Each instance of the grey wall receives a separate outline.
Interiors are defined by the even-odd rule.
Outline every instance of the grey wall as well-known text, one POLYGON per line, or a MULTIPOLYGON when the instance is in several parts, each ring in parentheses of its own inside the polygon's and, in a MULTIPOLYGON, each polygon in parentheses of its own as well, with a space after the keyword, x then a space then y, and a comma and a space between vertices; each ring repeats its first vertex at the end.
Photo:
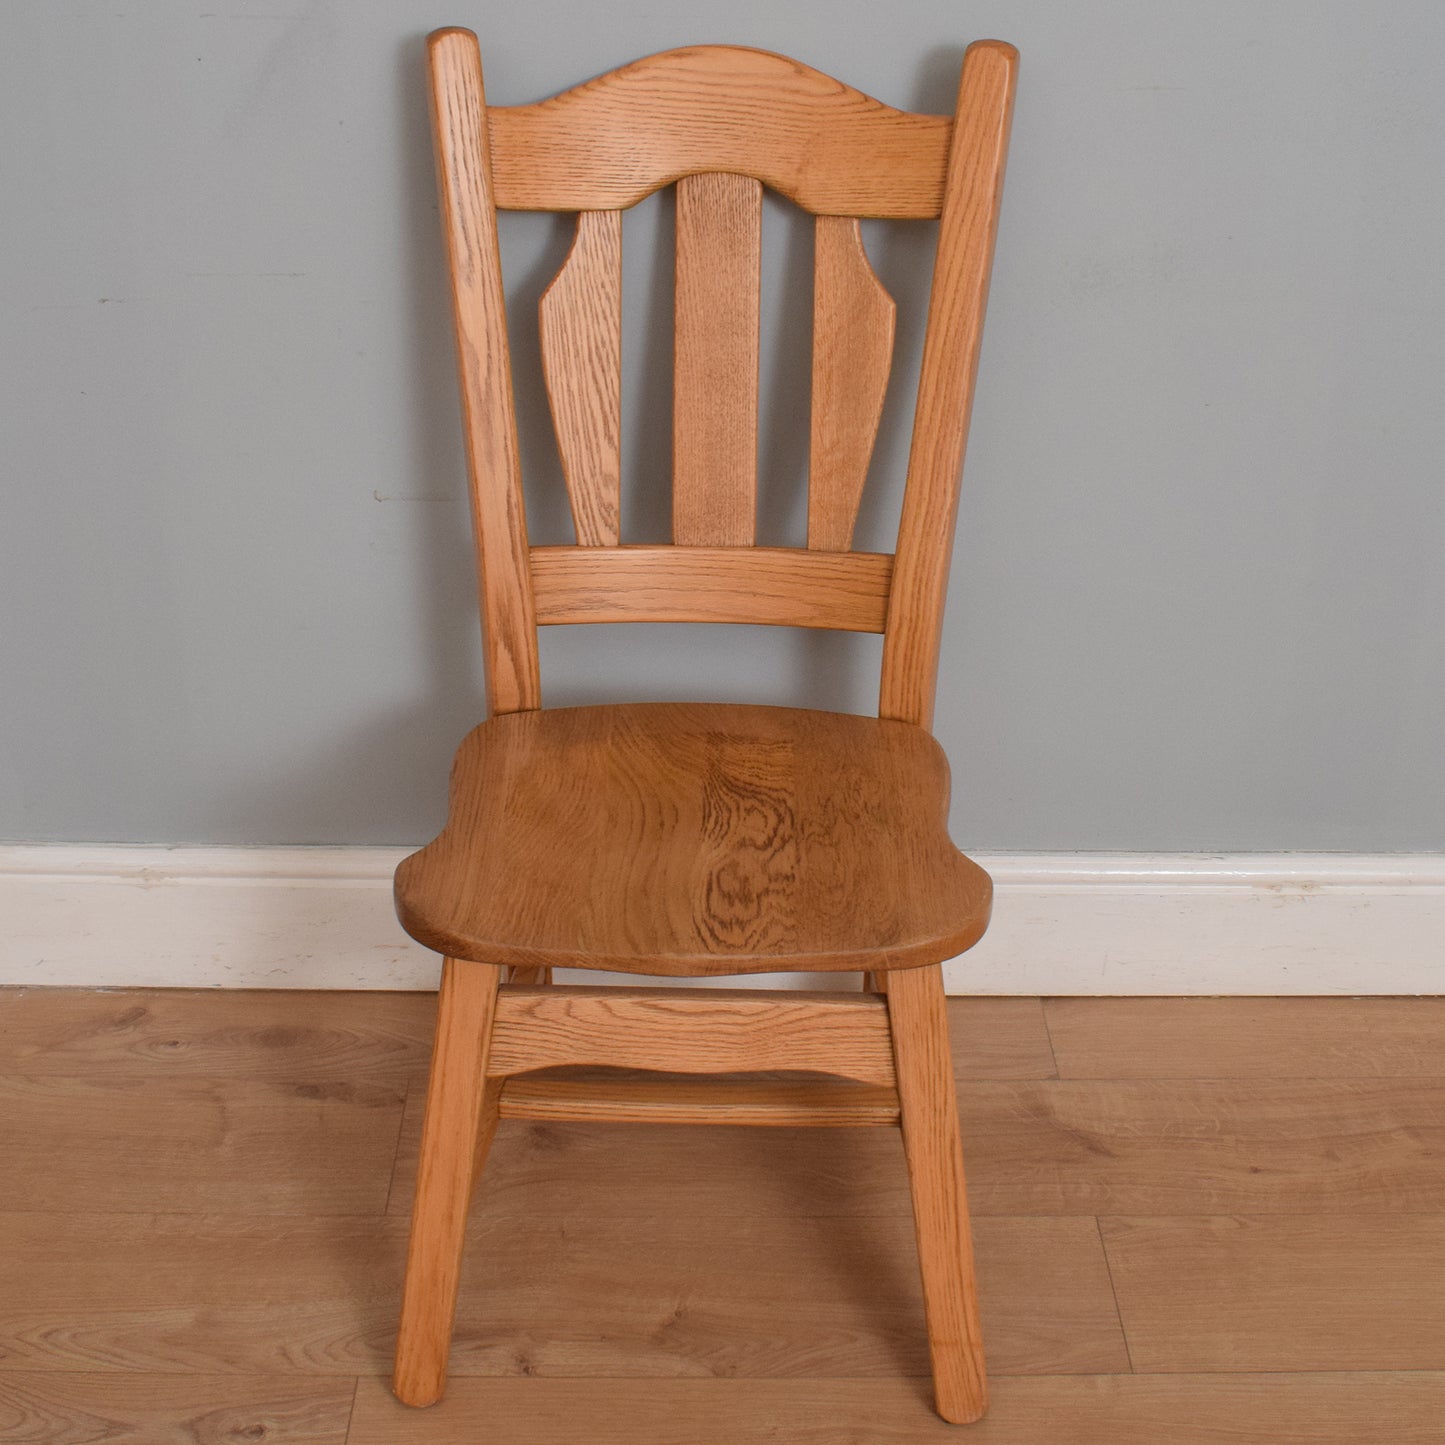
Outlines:
MULTIPOLYGON (((792 53, 894 104, 946 111, 963 42, 996 34, 1023 51, 1022 85, 948 620, 937 731, 955 760, 954 836, 966 847, 1016 849, 1438 849, 1444 846, 1444 346, 1445 6, 1418 3, 824 3, 636 4, 258 0, 86 4, 9 0, 0 16, 0 463, 3 473, 0 837, 29 841, 406 842, 439 824, 446 758, 481 709, 469 552, 423 97, 421 35, 449 21, 480 31, 493 102, 529 101, 645 52, 696 40, 748 43, 792 53)), ((544 634, 550 702, 626 696, 740 696, 866 710, 873 700, 876 639, 649 629, 544 634)), ((630 498, 634 538, 665 526, 668 295, 645 265, 668 242, 666 206, 650 202, 628 225, 630 498)), ((808 259, 796 221, 780 205, 768 211, 767 342, 779 398, 764 416, 764 512, 772 540, 798 536, 808 259)), ((536 360, 523 325, 566 240, 556 221, 523 219, 504 235, 524 377, 536 360)), ((863 541, 887 545, 908 417, 895 409, 885 429, 863 541)), ((927 282, 927 237, 871 234, 877 266, 906 306, 927 282)), ((523 433, 538 532, 563 538, 550 443, 534 419, 523 433)), ((920 340, 911 317, 901 332, 905 374, 920 340)))

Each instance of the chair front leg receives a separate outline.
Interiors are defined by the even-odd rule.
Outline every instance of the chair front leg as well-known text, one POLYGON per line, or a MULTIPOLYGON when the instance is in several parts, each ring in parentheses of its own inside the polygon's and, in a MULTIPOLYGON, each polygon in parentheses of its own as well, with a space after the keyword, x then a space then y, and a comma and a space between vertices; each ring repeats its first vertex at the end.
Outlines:
POLYGON ((937 1412, 951 1423, 968 1423, 982 1417, 987 1405, 986 1379, 965 1190, 961 1142, 941 969, 940 965, 891 971, 886 978, 886 995, 893 1040, 902 1130, 909 1173, 937 1412))
POLYGON ((498 966, 447 958, 444 963, 419 1162, 393 1382, 395 1396, 410 1406, 435 1404, 444 1391, 468 1212, 473 1183, 496 1123, 498 1088, 487 1088, 486 1069, 501 971, 498 966))

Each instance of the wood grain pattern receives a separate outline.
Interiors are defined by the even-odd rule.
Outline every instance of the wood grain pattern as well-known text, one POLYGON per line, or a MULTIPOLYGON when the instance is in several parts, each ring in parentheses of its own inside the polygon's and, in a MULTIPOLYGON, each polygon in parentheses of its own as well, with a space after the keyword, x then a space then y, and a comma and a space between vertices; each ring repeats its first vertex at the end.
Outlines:
POLYGON ((578 1070, 564 1077, 535 1074, 508 1079, 501 1093, 501 1117, 571 1122, 607 1120, 622 1122, 790 1127, 896 1126, 900 1112, 895 1089, 874 1085, 850 1085, 812 1080, 696 1078, 609 1070, 604 1077, 577 1077, 578 1070))
POLYGON ((926 332, 894 574, 894 596, 884 648, 879 714, 928 726, 932 717, 944 601, 1003 178, 1018 54, 999 42, 979 42, 968 48, 961 77, 926 332))
POLYGON ((1135 1370, 1273 1370, 1445 1369, 1445 1217, 1434 1215, 1260 1218, 1103 1219, 1101 1225, 1135 1370))
MULTIPOLYGON (((0 1380, 13 1371, 167 1374, 348 1377, 389 1371, 406 1245, 406 1221, 399 1217, 326 1215, 318 1211, 285 1215, 39 1212, 0 1213, 0 1380)), ((153 1173, 174 1165, 174 1156, 158 1148, 149 1155, 153 1173)))
MULTIPOLYGON (((696 1169, 721 1182, 727 1159, 713 1148, 737 1138, 762 1146, 814 1134, 833 1141, 897 1139, 890 1130, 809 1131, 504 1124, 471 1220, 472 1237, 463 1272, 450 1374, 578 1374, 823 1376, 927 1374, 928 1367, 907 1201, 889 1215, 853 1220, 818 1215, 842 1173, 772 1185, 761 1162, 746 1171, 775 1205, 754 1215, 672 1216, 657 1209, 665 1194, 638 1195, 630 1215, 594 1215, 586 1161, 563 1158, 522 1185, 508 1179, 502 1161, 509 1131, 573 1129, 625 1154, 634 1140, 660 1134, 673 1140, 672 1176, 696 1169)), ((388 1372, 406 1244, 402 1217, 28 1214, 0 1215, 0 1380, 8 1371, 343 1376, 388 1372)), ((977 1225, 980 1270, 995 1369, 1008 1372, 1114 1370, 1127 1366, 1102 1251, 1092 1219, 991 1219, 977 1225)))
POLYGON ((1035 998, 961 997, 946 1000, 954 1073, 957 1080, 996 1079, 1047 1079, 1055 1076, 1056 1070, 1041 1001, 1035 998))
POLYGON ((775 991, 554 987, 537 989, 509 986, 498 1000, 488 1070, 497 1077, 560 1065, 605 1063, 619 1067, 709 1074, 787 1069, 833 1073, 865 1083, 893 1086, 894 1077, 887 1011, 881 1001, 856 994, 781 994, 775 991))
MULTIPOLYGON (((504 1121, 472 1220, 475 1246, 463 1271, 453 1386, 442 1406, 418 1413, 391 1403, 384 1383, 405 1254, 405 1218, 376 1213, 392 1163, 385 1148, 362 1148, 354 1182, 335 1187, 335 1161, 367 1132, 314 1126, 351 1086, 390 1082, 433 1001, 422 996, 0 990, 0 1071, 23 1061, 52 1101, 5 1137, 7 1173, 33 1178, 51 1132, 69 1187, 0 1216, 0 1440, 234 1441, 261 1424, 273 1437, 339 1444, 333 1411, 363 1377, 350 1441, 399 1445, 457 1439, 574 1440, 582 1411, 589 1440, 696 1440, 699 1420, 727 1441, 961 1438, 932 1413, 900 1135, 887 1129, 743 1129, 504 1121), (305 1039, 315 1038, 318 1093, 281 1088, 258 1110, 272 1071, 305 1066, 305 1039), (246 1213, 267 1173, 294 1174, 287 1213, 246 1213), (256 1069, 258 1093, 203 1101, 216 1071, 256 1069), (108 1150, 98 1121, 108 1118, 123 1137, 108 1150), (100 1199, 130 1212, 84 1213, 100 1199)), ((1246 1066, 1235 1051, 1279 1029, 1282 1068, 1293 1076, 1313 1049, 1346 1077, 1054 1081, 1038 1000, 956 999, 948 1004, 960 1066, 972 1191, 1024 1207, 1077 1208, 1077 1215, 978 1218, 977 1253, 993 1380, 991 1413, 968 1438, 1034 1444, 1437 1445, 1445 1374, 1429 1367, 1445 1337, 1436 1282, 1445 1272, 1433 1080, 1419 1074, 1439 1001, 1273 1000, 1164 1001, 1144 1015, 1113 999, 1122 1064, 1174 1070, 1168 1039, 1187 1044, 1200 1071, 1246 1066), (1116 1211, 1102 1220, 1114 1285, 1092 1213, 1112 1197, 1160 1201, 1172 1214, 1116 1211), (1160 1372, 1132 1376, 1113 1299, 1116 1286, 1137 1368, 1160 1372)), ((420 1131, 422 1092, 412 1090, 390 1207, 406 1210, 420 1131)), ((1061 1051, 1075 1061, 1105 1049, 1092 1015, 1061 1051)))
POLYGON ((970 1194, 977 1212, 1172 1214, 1219 1213, 1382 1213, 1445 1209, 1445 1081, 1316 1081, 1062 1081, 1045 1084, 978 1083, 962 1092, 961 1103, 970 1161, 970 1194))
MULTIPOLYGON (((929 1363, 910 1220, 906 1213, 859 1221, 821 1220, 795 1214, 693 1218, 657 1213, 625 1219, 592 1217, 584 1175, 557 1176, 551 1192, 533 1193, 531 1210, 522 1213, 519 1196, 493 1212, 490 1191, 483 1191, 472 1224, 478 1245, 465 1266, 451 1366, 453 1382, 467 1375, 693 1377, 928 1376, 929 1363)), ((989 1315, 991 1360, 1000 1372, 1126 1369, 1127 1359, 1095 1225, 1083 1220, 988 1220, 978 1225, 981 1288, 989 1315)), ((603 1131, 622 1149, 640 1129, 618 1124, 603 1131)), ((711 1140, 735 1131, 686 1129, 711 1140)), ((825 1131, 837 1140, 851 1131, 825 1131)))
POLYGON ((0 1209, 64 1210, 78 1206, 118 1211, 182 1209, 270 1214, 379 1211, 386 1206, 387 1172, 402 1121, 403 1089, 396 1084, 338 1081, 288 1083, 195 1078, 69 1077, 0 1076, 0 1209))
MULTIPOLYGON (((349 1445, 474 1445, 477 1420, 486 1419, 488 1445, 573 1445, 578 1418, 588 1421, 589 1445, 695 1445, 699 1422, 707 1421, 711 1440, 736 1445, 921 1445, 961 1441, 960 1431, 935 1417, 917 1381, 882 1379, 812 1381, 658 1380, 641 1389, 634 1380, 488 1379, 458 1380, 454 1399, 427 1417, 404 1411, 374 1381, 361 1381, 349 1445)), ((1439 1445, 1439 1421, 1445 1410, 1445 1373, 1193 1376, 1073 1376, 1000 1379, 990 1416, 962 1436, 972 1445, 1323 1445, 1439 1445)))
POLYGON ((753 176, 814 214, 917 218, 937 217, 941 205, 950 128, 949 118, 898 111, 800 63, 769 52, 730 46, 699 46, 652 55, 539 103, 493 110, 492 161, 498 204, 503 209, 581 211, 625 208, 690 173, 723 172, 753 176))
POLYGON ((628 546, 587 551, 565 547, 533 547, 530 556, 539 625, 651 621, 728 622, 882 632, 886 622, 893 559, 887 555, 858 553, 839 555, 782 548, 628 546))
POLYGON ((991 892, 987 876, 954 848, 946 833, 947 767, 938 745, 922 729, 874 719, 798 710, 725 705, 640 704, 551 710, 494 719, 473 731, 456 756, 448 825, 437 840, 401 865, 396 879, 399 917, 411 936, 443 953, 511 964, 573 966, 660 975, 711 975, 790 969, 890 968, 936 962, 968 947, 985 927, 991 892))
POLYGON ((436 1039, 429 1079, 393 1379, 396 1396, 413 1407, 433 1404, 444 1388, 471 1191, 497 1122, 497 1094, 485 1084, 501 971, 496 965, 446 959, 438 1004, 436 1039))
POLYGON ((684 546, 750 546, 754 543, 756 514, 762 188, 757 180, 734 174, 700 174, 679 179, 676 189, 674 401, 673 405, 673 542, 684 546))
POLYGON ((268 1445, 346 1445, 355 1388, 353 1380, 313 1380, 281 1377, 185 1376, 14 1373, 0 1376, 0 1441, 34 1445, 198 1445, 237 1445, 241 1442, 264 1442, 268 1445))
POLYGON ((539 300, 540 356, 578 543, 584 547, 616 546, 620 537, 621 435, 622 220, 620 211, 585 211, 578 215, 575 239, 562 268, 539 300))
POLYGON ((1062 1076, 1073 1078, 1438 1078, 1445 1074, 1445 998, 1240 998, 1077 998, 1047 1000, 1048 1025, 1062 1076))
POLYGON ((275 991, 150 989, 96 991, 54 988, 0 988, 0 1074, 83 1076, 90 1082, 127 1077, 194 1077, 291 1083, 315 1081, 390 1082, 407 1079, 425 1068, 435 1013, 433 997, 418 993, 288 991, 282 999, 275 991))
POLYGON ((808 547, 814 550, 848 552, 884 405, 892 359, 897 306, 877 278, 865 253, 857 219, 829 216, 815 222, 815 244, 810 453, 808 484, 808 547))
POLYGON ((471 32, 450 29, 430 36, 433 124, 443 225, 448 255, 473 522, 477 551, 488 710, 492 715, 540 707, 540 674, 527 559, 527 537, 489 154, 489 144, 479 47, 471 32))
POLYGON ((963 1424, 979 1419, 988 1403, 973 1254, 969 1230, 958 1111, 950 1054, 941 968, 933 967, 900 971, 886 979, 886 998, 895 1055, 902 1130, 908 1166, 937 1412, 946 1420, 963 1424))

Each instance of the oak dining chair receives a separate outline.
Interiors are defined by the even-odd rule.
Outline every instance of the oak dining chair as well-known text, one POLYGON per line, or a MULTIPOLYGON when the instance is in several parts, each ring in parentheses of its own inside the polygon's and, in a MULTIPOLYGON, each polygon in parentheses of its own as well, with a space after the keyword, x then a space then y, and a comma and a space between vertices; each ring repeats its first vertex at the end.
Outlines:
POLYGON ((1017 53, 991 40, 968 48, 952 117, 900 112, 799 63, 765 51, 712 45, 655 54, 537 104, 488 108, 476 36, 450 28, 429 38, 434 123, 479 571, 488 715, 456 753, 444 831, 397 869, 396 902, 403 927, 444 958, 394 1376, 397 1397, 430 1405, 444 1390, 469 1200, 499 1118, 902 1127, 937 1408, 949 1422, 977 1420, 987 1397, 941 965, 981 937, 990 911, 991 881, 947 836, 948 766, 930 731, 946 582, 1003 172, 1017 53), (623 621, 731 622, 882 633, 878 717, 734 704, 640 703, 543 709, 536 628, 623 621), (761 209, 765 185, 816 218, 807 547, 755 545, 761 209), (672 545, 621 542, 621 247, 623 210, 669 185, 676 194, 672 545), (577 544, 532 546, 526 529, 495 213, 513 210, 578 213, 574 244, 539 305, 542 361, 577 544), (892 554, 853 551, 853 531, 891 367, 895 308, 861 246, 859 217, 940 222, 900 527, 892 554), (561 985, 554 968, 608 970, 661 980, 790 971, 863 974, 863 990, 799 991, 561 985))

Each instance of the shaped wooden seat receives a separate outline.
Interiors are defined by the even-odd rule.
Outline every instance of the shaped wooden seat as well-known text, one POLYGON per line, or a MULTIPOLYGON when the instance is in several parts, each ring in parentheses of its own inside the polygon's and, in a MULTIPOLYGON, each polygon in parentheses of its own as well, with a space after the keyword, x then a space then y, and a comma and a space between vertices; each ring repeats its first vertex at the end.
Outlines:
POLYGON ((449 260, 479 572, 489 715, 456 754, 445 830, 397 870, 397 905, 405 928, 444 957, 394 1380, 403 1402, 429 1405, 443 1392, 470 1193, 500 1117, 901 1126, 908 1163, 937 1410, 953 1422, 983 1414, 985 1383, 940 963, 978 940, 989 917, 990 881, 947 837, 948 764, 929 733, 947 573, 1003 170, 1016 54, 995 41, 968 49, 954 117, 905 114, 785 57, 732 47, 700 47, 652 56, 536 105, 488 109, 475 35, 450 29, 430 38, 439 181, 449 260), (709 621, 869 631, 884 635, 879 718, 726 704, 653 703, 543 710, 536 633, 538 626, 623 621, 709 621), (633 546, 621 541, 621 211, 664 186, 676 187, 673 546, 633 546), (815 276, 807 547, 756 545, 759 265, 764 184, 815 216, 815 276), (541 354, 578 544, 534 547, 526 531, 496 223, 498 209, 577 211, 574 247, 540 305, 541 354), (852 536, 890 372, 895 309, 863 252, 858 217, 939 220, 939 237, 898 543, 893 554, 852 551, 852 536), (864 973, 864 992, 565 986, 551 981, 556 966, 674 977, 805 970, 864 973))
POLYGON ((794 709, 700 704, 638 704, 534 711, 495 717, 469 734, 453 765, 449 821, 439 839, 403 863, 397 879, 398 912, 408 933, 444 955, 526 967, 565 967, 695 976, 786 970, 880 970, 941 962, 975 943, 987 921, 991 889, 987 875, 954 847, 945 831, 949 775, 942 750, 927 731, 901 722, 794 709))

